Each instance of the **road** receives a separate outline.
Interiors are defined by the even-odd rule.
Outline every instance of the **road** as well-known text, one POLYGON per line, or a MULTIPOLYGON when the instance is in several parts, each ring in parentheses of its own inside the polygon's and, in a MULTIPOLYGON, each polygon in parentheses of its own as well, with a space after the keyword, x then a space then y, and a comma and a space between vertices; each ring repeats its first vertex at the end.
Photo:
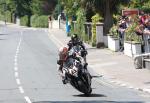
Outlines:
POLYGON ((86 97, 81 93, 76 90, 68 84, 67 85, 63 85, 59 76, 57 72, 57 66, 56 62, 57 58, 57 53, 58 49, 55 43, 53 43, 51 39, 49 39, 47 29, 37 29, 23 28, 11 26, 6 27, 1 25, 0 28, 0 49, 1 47, 0 54, 0 103, 149 103, 150 99, 148 94, 138 91, 121 87, 111 83, 102 77, 98 77, 94 72, 91 74, 97 76, 96 78, 93 78, 92 85, 93 91, 92 96, 86 97))

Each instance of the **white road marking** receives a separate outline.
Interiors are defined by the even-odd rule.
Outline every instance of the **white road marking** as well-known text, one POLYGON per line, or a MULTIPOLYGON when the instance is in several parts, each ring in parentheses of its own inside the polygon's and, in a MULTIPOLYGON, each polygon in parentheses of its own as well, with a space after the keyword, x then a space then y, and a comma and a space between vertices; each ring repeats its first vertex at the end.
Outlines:
POLYGON ((17 47, 17 51, 19 51, 19 49, 21 48, 17 47))
POLYGON ((19 52, 20 48, 19 46, 16 51, 17 52, 19 52))
POLYGON ((96 59, 89 59, 88 62, 93 62, 102 61, 102 59, 98 59, 100 58, 96 59))
POLYGON ((18 50, 20 47, 20 40, 17 47, 18 50))
POLYGON ((19 55, 19 52, 16 51, 16 54, 19 55))
POLYGON ((16 81, 16 82, 19 86, 21 84, 20 79, 17 78, 16 81))
POLYGON ((14 70, 17 71, 18 71, 18 67, 14 67, 14 70))
POLYGON ((19 86, 20 93, 23 94, 24 92, 24 90, 22 86, 19 86))
POLYGON ((150 93, 150 89, 144 88, 146 89, 143 89, 144 92, 150 93))
POLYGON ((113 84, 112 86, 111 84, 99 79, 93 79, 99 83, 101 84, 99 85, 104 85, 108 87, 114 88, 113 84))
POLYGON ((139 88, 134 88, 135 90, 139 90, 139 88))
POLYGON ((18 48, 20 48, 21 43, 19 41, 18 48))
POLYGON ((126 87, 128 85, 126 84, 122 83, 124 84, 120 84, 120 86, 126 87))
POLYGON ((19 75, 18 72, 15 72, 15 76, 17 79, 19 75))
POLYGON ((61 46, 65 45, 61 42, 53 35, 48 34, 49 38, 56 44, 57 44, 57 46, 61 47, 61 46))
POLYGON ((109 82, 116 83, 116 81, 115 81, 111 81, 109 82))
MULTIPOLYGON (((14 68, 15 74, 14 75, 16 79, 16 82, 18 86, 18 88, 21 94, 24 94, 24 90, 22 86, 21 85, 20 78, 19 80, 18 66, 18 55, 19 53, 22 40, 23 31, 21 31, 21 35, 20 40, 16 49, 16 53, 14 57, 14 68)), ((29 97, 27 96, 25 96, 24 99, 25 99, 27 103, 32 103, 29 97)))
POLYGON ((58 43, 56 43, 56 41, 50 36, 48 37, 52 40, 53 44, 54 42, 55 44, 58 48, 62 46, 58 43))
POLYGON ((15 64, 17 62, 17 58, 15 58, 14 60, 15 64))
POLYGON ((25 96, 24 99, 25 99, 27 103, 32 103, 29 97, 27 96, 25 96))
POLYGON ((105 63, 95 64, 90 64, 91 67, 99 67, 110 66, 118 64, 117 62, 109 62, 105 63))
POLYGON ((14 58, 17 58, 18 56, 18 54, 15 54, 14 58))
POLYGON ((134 87, 133 86, 129 86, 130 89, 134 89, 134 87))
POLYGON ((18 64, 17 63, 16 61, 14 64, 14 65, 16 68, 18 64))

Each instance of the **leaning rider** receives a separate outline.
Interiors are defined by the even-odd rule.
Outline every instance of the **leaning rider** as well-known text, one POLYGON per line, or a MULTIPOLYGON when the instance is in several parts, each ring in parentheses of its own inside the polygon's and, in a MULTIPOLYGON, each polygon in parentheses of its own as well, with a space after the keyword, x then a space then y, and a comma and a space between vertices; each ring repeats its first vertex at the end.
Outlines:
POLYGON ((59 69, 58 69, 60 76, 61 74, 63 84, 66 84, 67 82, 66 73, 62 71, 63 67, 67 67, 69 65, 73 65, 71 64, 72 62, 72 58, 75 59, 76 59, 75 55, 72 54, 71 56, 68 50, 68 47, 64 46, 65 47, 61 47, 59 50, 59 60, 57 62, 58 66, 59 64, 59 69))
POLYGON ((79 38, 77 34, 73 34, 71 37, 71 39, 68 43, 69 49, 70 50, 73 46, 80 45, 84 51, 85 49, 85 47, 83 43, 79 38))
POLYGON ((86 59, 87 51, 83 43, 79 38, 77 34, 73 34, 70 41, 69 41, 67 45, 69 46, 68 50, 71 50, 73 46, 79 46, 77 45, 82 46, 80 47, 84 50, 81 50, 81 55, 84 59, 86 65, 87 67, 86 59))

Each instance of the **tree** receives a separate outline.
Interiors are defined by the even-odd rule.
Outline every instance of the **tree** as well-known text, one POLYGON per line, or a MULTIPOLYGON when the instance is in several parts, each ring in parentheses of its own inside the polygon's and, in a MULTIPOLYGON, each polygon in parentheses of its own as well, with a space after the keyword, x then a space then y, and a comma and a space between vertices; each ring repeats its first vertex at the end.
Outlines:
MULTIPOLYGON (((117 10, 118 5, 121 4, 125 4, 129 2, 129 0, 82 0, 78 1, 78 0, 76 1, 79 6, 80 7, 85 9, 87 16, 89 16, 90 14, 91 18, 94 14, 94 13, 98 13, 97 12, 102 16, 104 17, 104 34, 106 34, 110 31, 109 30, 113 23, 113 12, 114 14, 117 10), (89 9, 90 10, 94 11, 92 12, 90 11, 92 13, 89 13, 89 9)), ((75 0, 62 0, 66 2, 64 3, 66 11, 70 13, 68 14, 73 14, 71 13, 76 11, 73 11, 72 6, 73 8, 73 2, 75 2, 75 0)))
POLYGON ((112 27, 113 21, 113 14, 117 12, 118 14, 118 8, 120 4, 128 4, 129 2, 129 0, 94 0, 93 4, 94 6, 95 11, 99 13, 99 14, 103 16, 104 20, 104 33, 105 35, 110 31, 108 30, 112 27))
POLYGON ((64 8, 64 10, 66 14, 68 17, 72 17, 72 16, 76 15, 76 13, 78 9, 80 6, 79 7, 80 1, 81 0, 61 0, 61 4, 64 8))
POLYGON ((145 12, 149 13, 150 11, 150 1, 148 0, 133 0, 135 1, 131 0, 130 1, 129 6, 127 7, 132 8, 138 8, 139 10, 143 10, 145 12))
POLYGON ((43 15, 47 15, 52 14, 53 10, 54 10, 57 3, 57 1, 55 0, 32 0, 31 9, 33 14, 43 15))

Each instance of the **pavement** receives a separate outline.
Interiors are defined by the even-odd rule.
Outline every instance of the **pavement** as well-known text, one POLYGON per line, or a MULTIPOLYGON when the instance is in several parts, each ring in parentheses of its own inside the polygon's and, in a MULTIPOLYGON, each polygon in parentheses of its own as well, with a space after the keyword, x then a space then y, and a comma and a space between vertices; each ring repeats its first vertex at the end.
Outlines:
MULTIPOLYGON (((119 52, 113 52, 106 48, 98 49, 89 45, 89 44, 84 43, 88 51, 87 59, 88 65, 94 72, 100 75, 101 75, 110 82, 118 85, 121 86, 140 91, 150 94, 150 70, 146 69, 135 69, 134 65, 133 60, 132 58, 124 55, 123 53, 119 52)), ((65 46, 70 39, 70 37, 67 37, 66 33, 64 30, 58 29, 50 29, 49 32, 49 36, 52 41, 57 45, 57 47, 65 46)))

